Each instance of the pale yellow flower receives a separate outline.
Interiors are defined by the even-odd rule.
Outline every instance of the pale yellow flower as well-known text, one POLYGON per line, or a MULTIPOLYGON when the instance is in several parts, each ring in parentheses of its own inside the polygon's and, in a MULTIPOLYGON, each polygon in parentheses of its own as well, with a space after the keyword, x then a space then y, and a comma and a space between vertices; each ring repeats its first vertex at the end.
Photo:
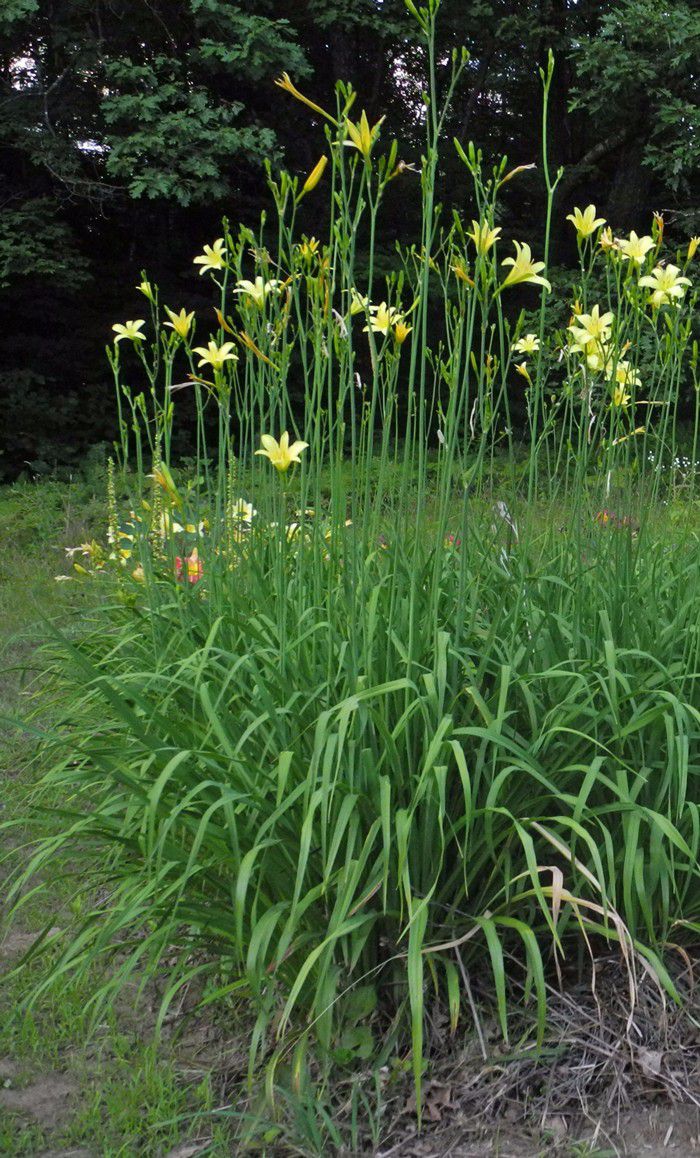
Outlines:
POLYGON ((348 120, 346 124, 347 138, 345 142, 346 146, 357 148, 365 159, 369 159, 373 145, 379 133, 382 124, 385 118, 381 118, 374 126, 370 127, 366 113, 364 109, 357 125, 348 120))
POLYGON ((626 360, 622 359, 618 359, 614 365, 612 360, 608 361, 605 367, 605 373, 608 380, 614 380, 620 387, 633 386, 637 388, 641 386, 641 381, 635 368, 626 360))
POLYGON ((114 324, 112 328, 116 335, 113 342, 117 343, 124 339, 133 341, 140 340, 145 340, 145 335, 139 332, 141 328, 145 325, 145 320, 140 319, 138 320, 127 320, 125 324, 114 324))
POLYGON ((258 514, 253 505, 242 498, 239 498, 230 505, 228 511, 229 520, 234 541, 239 542, 243 542, 250 531, 253 518, 258 514))
POLYGON ((199 367, 208 364, 212 366, 214 370, 221 370, 226 361, 237 361, 238 357, 235 351, 233 342, 225 342, 219 347, 214 340, 210 340, 207 347, 195 347, 193 352, 200 355, 199 367))
POLYGON ((194 258, 192 263, 201 265, 200 275, 204 274, 207 270, 217 271, 225 268, 225 258, 226 250, 223 238, 217 238, 211 246, 205 244, 203 254, 194 258))
POLYGON ((485 255, 498 239, 501 232, 501 227, 491 228, 488 222, 484 222, 480 223, 472 219, 472 232, 467 232, 467 236, 473 241, 478 254, 485 255))
POLYGON ((234 293, 242 294, 251 299, 258 308, 262 308, 268 295, 277 289, 281 283, 276 279, 265 281, 262 276, 257 276, 254 281, 244 279, 238 280, 234 293))
POLYGON ((290 447, 289 440, 289 435, 286 430, 281 436, 278 443, 271 435, 265 434, 261 435, 262 449, 256 450, 255 454, 267 457, 275 468, 282 473, 286 472, 291 464, 295 462, 300 462, 300 453, 310 445, 306 442, 297 440, 290 447))
POLYGON ((613 239, 612 229, 609 227, 605 227, 601 232, 599 239, 599 244, 604 251, 619 250, 620 246, 617 240, 613 239))
POLYGON ((394 324, 394 337, 396 342, 400 345, 404 343, 412 329, 412 327, 403 321, 399 321, 394 324))
POLYGON ((368 332, 370 329, 374 332, 378 332, 387 335, 391 327, 397 325, 402 322, 403 316, 394 308, 388 306, 386 302, 382 302, 377 306, 370 306, 370 325, 363 328, 363 332, 368 332))
POLYGON ((170 532, 177 534, 181 533, 202 535, 205 531, 205 525, 203 519, 196 524, 191 522, 182 524, 176 521, 171 521, 165 512, 161 526, 164 534, 170 532))
POLYGON ((624 386, 618 385, 613 390, 611 402, 612 406, 616 408, 626 408, 630 401, 630 394, 625 390, 624 386))
POLYGON ((680 269, 671 263, 664 267, 656 266, 649 275, 644 276, 639 279, 640 286, 648 287, 653 290, 649 300, 655 308, 665 304, 671 304, 674 299, 678 300, 682 298, 691 282, 689 278, 680 275, 680 269))
POLYGON ((610 365, 611 359, 610 353, 602 346, 598 346, 598 348, 591 351, 590 346, 586 352, 586 364, 589 369, 596 373, 602 372, 610 365))
POLYGON ((187 313, 183 307, 177 315, 166 306, 165 311, 171 321, 164 323, 164 325, 173 329, 181 338, 185 339, 188 337, 194 317, 194 311, 187 313))
POLYGON ((523 362, 515 365, 515 369, 517 373, 524 377, 528 384, 532 385, 531 377, 527 368, 527 362, 523 362))
POLYGON ((574 208, 573 213, 568 215, 566 219, 572 222, 576 230, 579 237, 583 239, 594 233, 599 226, 605 225, 605 218, 596 218, 596 212, 595 205, 589 204, 583 212, 578 208, 574 208))
POLYGON ((601 315, 599 306, 595 304, 590 314, 581 313, 576 317, 577 324, 568 326, 568 330, 572 335, 574 348, 585 351, 589 345, 605 342, 609 336, 614 316, 609 310, 601 315))
POLYGON ((639 265, 642 265, 648 252, 655 247, 655 241, 649 236, 638 237, 635 231, 631 231, 628 239, 617 239, 617 245, 622 255, 623 260, 629 260, 634 262, 639 265))
POLYGON ((353 287, 350 291, 351 297, 350 308, 349 310, 351 317, 366 311, 369 307, 369 298, 362 295, 353 287))
POLYGON ((144 280, 136 287, 138 291, 142 293, 148 300, 152 302, 155 300, 153 290, 150 284, 147 280, 144 280))
POLYGON ((526 354, 535 353, 539 351, 540 347, 540 340, 538 336, 532 333, 528 333, 515 342, 512 348, 515 352, 526 354))
POLYGON ((542 285, 549 291, 552 287, 548 280, 539 275, 545 267, 545 263, 540 261, 533 261, 529 244, 513 241, 516 251, 516 258, 509 257, 503 260, 502 265, 513 266, 502 284, 501 288, 518 284, 529 283, 542 285))
POLYGON ((239 522, 251 523, 257 512, 252 503, 248 502, 241 497, 231 504, 229 511, 231 518, 239 522))

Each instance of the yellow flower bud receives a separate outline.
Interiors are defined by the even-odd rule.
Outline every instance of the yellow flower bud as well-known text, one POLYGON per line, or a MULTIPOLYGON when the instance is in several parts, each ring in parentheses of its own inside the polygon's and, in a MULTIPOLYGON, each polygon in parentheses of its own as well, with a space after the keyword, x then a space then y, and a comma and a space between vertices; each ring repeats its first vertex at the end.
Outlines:
POLYGON ((312 191, 317 186, 321 179, 327 166, 328 160, 327 156, 323 155, 317 163, 306 179, 302 189, 302 196, 307 193, 312 191))
POLYGON ((693 259, 700 245, 700 236, 695 236, 690 239, 688 246, 687 257, 688 262, 693 259))
POLYGON ((334 117, 320 106, 313 102, 298 90, 291 80, 287 72, 283 72, 281 76, 274 83, 302 103, 325 118, 336 126, 337 122, 334 117))

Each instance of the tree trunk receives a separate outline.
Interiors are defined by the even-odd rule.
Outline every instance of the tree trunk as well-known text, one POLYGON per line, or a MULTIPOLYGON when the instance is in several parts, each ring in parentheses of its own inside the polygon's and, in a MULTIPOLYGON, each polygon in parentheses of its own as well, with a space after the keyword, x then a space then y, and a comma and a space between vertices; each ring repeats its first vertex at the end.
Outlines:
POLYGON ((648 203, 651 186, 651 171, 642 165, 642 150, 640 141, 633 139, 625 144, 620 152, 607 206, 607 215, 615 232, 644 229, 648 230, 649 222, 645 220, 651 210, 648 203))

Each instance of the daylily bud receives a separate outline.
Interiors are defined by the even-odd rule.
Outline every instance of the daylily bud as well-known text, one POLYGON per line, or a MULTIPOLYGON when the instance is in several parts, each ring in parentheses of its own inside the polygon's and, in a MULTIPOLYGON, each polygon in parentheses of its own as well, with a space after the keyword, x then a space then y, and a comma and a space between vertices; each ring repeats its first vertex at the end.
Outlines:
POLYGON ((502 179, 499 184, 499 187, 510 181, 515 177, 522 172, 536 168, 536 163, 530 163, 528 164, 520 165, 509 171, 502 179))
POLYGON ((302 188, 302 195, 312 191, 319 183, 324 173, 328 160, 327 156, 323 155, 308 176, 302 188))
POLYGON ((154 295, 153 290, 150 284, 147 280, 144 280, 136 287, 138 291, 142 293, 149 301, 154 302, 154 295))
POLYGON ((334 117, 320 106, 313 102, 298 90, 291 80, 287 72, 283 72, 281 76, 273 82, 279 87, 286 91, 296 99, 331 122, 336 126, 337 122, 334 117))
POLYGON ((687 257, 688 262, 693 259, 700 245, 700 236, 695 236, 690 239, 688 246, 687 257))

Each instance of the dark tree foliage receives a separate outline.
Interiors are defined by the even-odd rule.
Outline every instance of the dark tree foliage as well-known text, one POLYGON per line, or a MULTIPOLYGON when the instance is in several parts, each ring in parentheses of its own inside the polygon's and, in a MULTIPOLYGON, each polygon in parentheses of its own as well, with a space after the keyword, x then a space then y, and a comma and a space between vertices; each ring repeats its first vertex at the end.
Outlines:
MULTIPOLYGON (((351 81, 372 122, 386 114, 383 137, 396 136, 404 160, 420 163, 424 59, 402 0, 105 0, 0 0, 0 387, 5 434, 0 476, 12 477, 28 461, 35 468, 77 462, 88 444, 112 438, 110 388, 104 355, 111 323, 143 308, 134 288, 144 267, 160 280, 169 301, 196 306, 200 289, 190 260, 202 242, 216 236, 221 215, 252 224, 268 201, 263 166, 267 159, 306 174, 323 147, 322 125, 272 83, 284 69, 321 104, 332 104, 335 78, 351 81)), ((593 200, 618 229, 647 225, 651 210, 665 210, 669 229, 682 237, 700 230, 700 9, 693 0, 443 0, 440 36, 445 63, 453 46, 467 45, 471 60, 448 126, 440 192, 445 205, 471 210, 465 173, 448 141, 477 141, 488 158, 506 152, 514 165, 539 160, 539 70, 551 46, 557 59, 550 120, 551 160, 567 167, 559 192, 559 220, 572 206, 593 200)), ((542 189, 535 171, 507 189, 504 223, 526 238, 541 230, 542 189)), ((418 191, 398 182, 382 223, 388 252, 396 239, 411 240, 418 191)), ((566 263, 572 256, 570 235, 556 231, 554 260, 566 263)))

